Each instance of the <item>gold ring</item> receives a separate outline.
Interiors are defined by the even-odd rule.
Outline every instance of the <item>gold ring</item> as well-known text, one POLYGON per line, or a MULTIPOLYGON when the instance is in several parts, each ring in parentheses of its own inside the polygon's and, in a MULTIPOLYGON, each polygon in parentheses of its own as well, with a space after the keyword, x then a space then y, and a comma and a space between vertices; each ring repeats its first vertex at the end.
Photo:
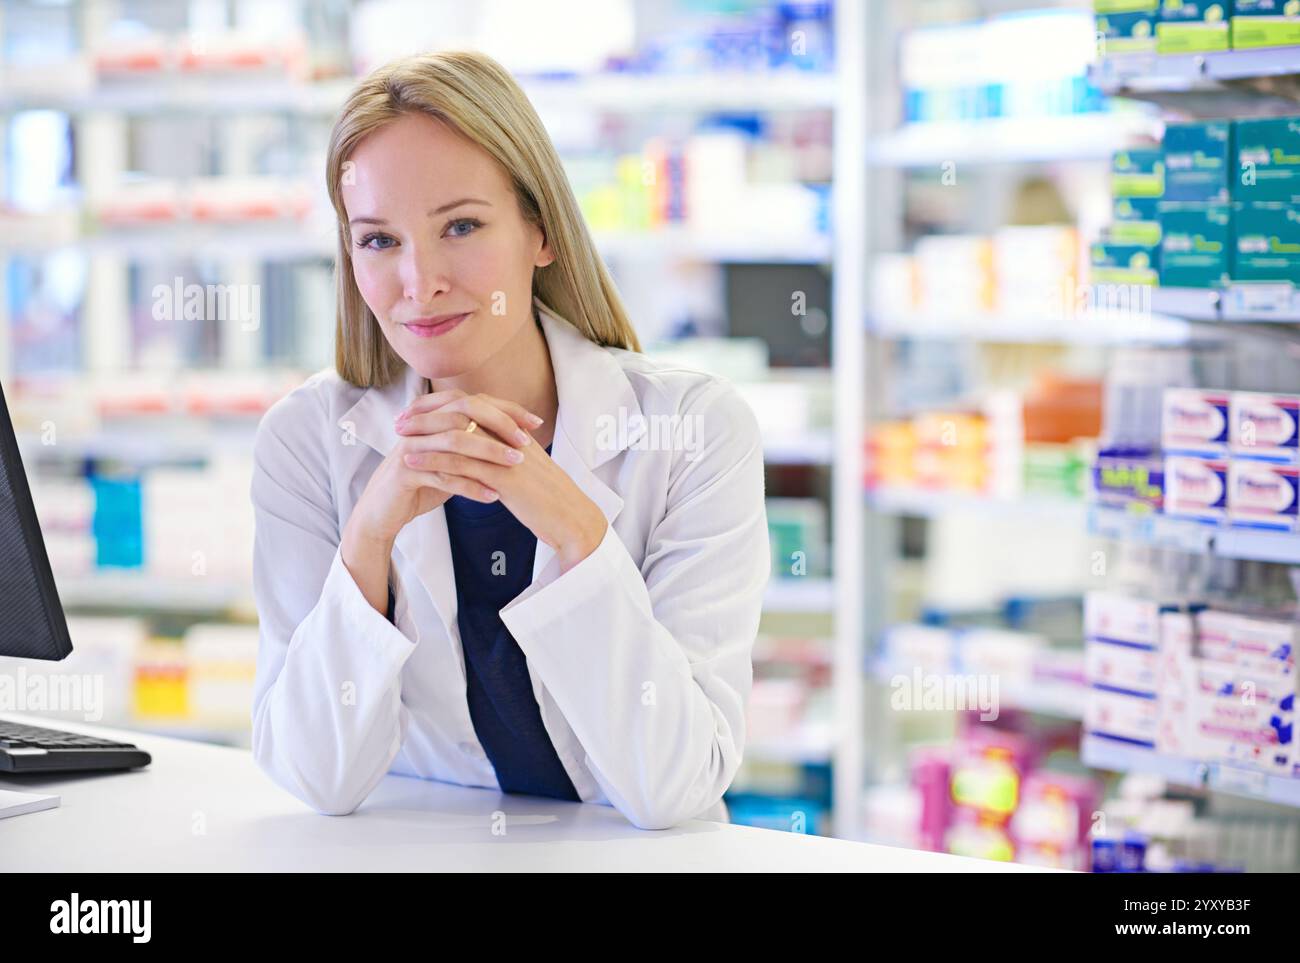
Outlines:
POLYGON ((471 419, 468 425, 465 429, 466 433, 472 433, 478 427, 478 423, 472 419, 471 419))

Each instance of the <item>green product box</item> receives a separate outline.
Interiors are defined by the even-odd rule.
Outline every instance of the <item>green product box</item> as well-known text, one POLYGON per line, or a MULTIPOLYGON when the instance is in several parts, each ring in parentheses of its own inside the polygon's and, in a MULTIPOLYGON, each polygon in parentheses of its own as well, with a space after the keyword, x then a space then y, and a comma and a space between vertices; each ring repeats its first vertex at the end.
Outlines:
POLYGON ((1300 204, 1300 117, 1240 119, 1234 123, 1234 172, 1232 184, 1233 200, 1244 203, 1279 203, 1300 204))
POLYGON ((1155 28, 1156 18, 1153 5, 1153 10, 1100 14, 1096 17, 1095 26, 1101 56, 1139 52, 1154 52, 1156 48, 1155 28))
POLYGON ((1230 121, 1206 121, 1167 125, 1162 143, 1165 169, 1165 184, 1163 196, 1164 201, 1207 203, 1229 203, 1231 194, 1233 126, 1230 121))
POLYGON ((1113 222, 1107 232, 1107 240, 1117 243, 1130 243, 1144 245, 1156 245, 1160 243, 1159 198, 1138 198, 1118 197, 1113 199, 1113 222))
POLYGON ((1232 9, 1232 0, 1162 0, 1156 25, 1156 48, 1159 53, 1190 53, 1229 50, 1229 26, 1232 9))
POLYGON ((1111 177, 1112 196, 1117 198, 1125 197, 1158 198, 1164 195, 1165 181, 1165 168, 1163 150, 1158 148, 1145 148, 1118 151, 1112 156, 1111 177))
POLYGON ((1233 232, 1235 239, 1233 246, 1232 277, 1233 281, 1288 281, 1300 287, 1300 209, 1292 204, 1234 204, 1233 209, 1233 232))
POLYGON ((1232 232, 1233 222, 1231 206, 1224 204, 1176 203, 1166 201, 1160 204, 1161 243, 1159 267, 1160 285, 1170 287, 1208 288, 1226 286, 1230 276, 1232 259, 1232 232))
POLYGON ((1125 244, 1110 242, 1097 242, 1090 247, 1091 281, 1095 284, 1158 284, 1159 245, 1125 244))
POLYGON ((1300 3, 1295 0, 1235 0, 1231 21, 1231 43, 1233 48, 1255 48, 1300 45, 1300 3))

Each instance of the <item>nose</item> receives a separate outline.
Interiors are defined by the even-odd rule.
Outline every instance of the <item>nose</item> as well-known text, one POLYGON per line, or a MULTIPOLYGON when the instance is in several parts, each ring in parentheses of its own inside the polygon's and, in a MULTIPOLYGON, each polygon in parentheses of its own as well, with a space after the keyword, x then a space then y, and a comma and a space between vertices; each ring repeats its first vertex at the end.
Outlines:
POLYGON ((438 257, 433 245, 416 241, 406 246, 399 265, 404 297, 421 305, 430 305, 439 294, 449 290, 450 282, 445 265, 438 257))

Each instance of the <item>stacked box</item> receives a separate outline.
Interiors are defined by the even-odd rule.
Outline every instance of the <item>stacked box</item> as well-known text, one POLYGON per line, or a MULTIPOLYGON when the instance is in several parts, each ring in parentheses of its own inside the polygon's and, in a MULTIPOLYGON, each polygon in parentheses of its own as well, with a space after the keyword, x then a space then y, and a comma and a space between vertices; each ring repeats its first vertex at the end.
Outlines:
POLYGON ((1157 51, 1161 53, 1192 53, 1229 49, 1229 26, 1233 0, 1162 0, 1156 25, 1157 51))
POLYGON ((1231 43, 1233 48, 1250 48, 1300 45, 1300 8, 1291 0, 1234 0, 1231 16, 1231 43))
POLYGON ((1159 277, 1161 286, 1200 288, 1220 287, 1227 284, 1232 271, 1232 221, 1230 205, 1197 203, 1177 204, 1162 202, 1160 206, 1160 225, 1161 239, 1159 277))
POLYGON ((1230 451, 1233 457, 1270 461, 1288 465, 1300 464, 1300 394, 1273 394, 1261 392, 1233 392, 1230 398, 1230 451))
POLYGON ((1300 208, 1288 203, 1250 203, 1234 205, 1233 256, 1230 272, 1233 281, 1289 283, 1300 287, 1300 208))
POLYGON ((1111 174, 1111 188, 1113 197, 1159 198, 1163 196, 1165 187, 1165 174, 1164 151, 1158 147, 1117 151, 1112 157, 1111 174))
POLYGON ((1091 471, 1091 494, 1094 504, 1135 513, 1160 512, 1163 506, 1164 488, 1164 468, 1162 455, 1153 449, 1108 447, 1099 450, 1091 471))
POLYGON ((1138 52, 1151 52, 1155 50, 1155 29, 1158 12, 1158 0, 1094 0, 1095 24, 1101 47, 1099 52, 1102 56, 1138 52))
POLYGON ((1115 243, 1155 246, 1160 243, 1161 235, 1159 209, 1160 199, 1153 197, 1114 197, 1112 210, 1113 221, 1108 230, 1108 240, 1115 243))
POLYGON ((1300 773, 1296 755, 1295 726, 1295 623, 1207 609, 1196 616, 1199 662, 1197 736, 1207 760, 1245 766, 1288 778, 1300 773))
POLYGON ((1109 592, 1092 591, 1085 596, 1085 660, 1088 691, 1085 707, 1085 729, 1091 736, 1154 750, 1159 726, 1159 703, 1157 697, 1157 652, 1160 606, 1152 601, 1109 592))
POLYGON ((1230 396, 1228 392, 1211 389, 1166 388, 1162 396, 1161 441, 1163 450, 1169 453, 1209 458, 1222 458, 1228 454, 1231 433, 1230 396))
POLYGON ((1233 124, 1232 145, 1233 159, 1232 199, 1239 203, 1300 204, 1300 117, 1241 119, 1233 124))
POLYGON ((1290 532, 1300 531, 1300 472, 1294 467, 1264 461, 1236 458, 1229 463, 1227 516, 1232 526, 1290 532))
POLYGON ((1158 268, 1160 249, 1158 245, 1124 244, 1098 242, 1090 246, 1091 277, 1093 284, 1132 285, 1153 285, 1159 282, 1158 268))
POLYGON ((1231 168, 1233 161, 1233 125, 1228 121, 1205 121, 1168 125, 1162 142, 1164 170, 1163 200, 1176 202, 1227 203, 1231 198, 1231 168))

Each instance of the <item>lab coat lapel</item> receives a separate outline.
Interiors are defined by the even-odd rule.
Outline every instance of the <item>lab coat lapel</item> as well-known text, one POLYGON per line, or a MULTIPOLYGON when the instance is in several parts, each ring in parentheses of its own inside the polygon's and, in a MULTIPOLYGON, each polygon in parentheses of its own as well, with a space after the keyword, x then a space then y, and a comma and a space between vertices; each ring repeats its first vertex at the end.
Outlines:
MULTIPOLYGON (((606 349, 584 337, 574 326, 549 310, 540 299, 533 299, 546 337, 556 383, 559 409, 550 457, 603 512, 611 525, 623 507, 624 499, 598 476, 596 469, 627 447, 629 432, 618 431, 618 426, 641 423, 639 402, 622 368, 606 349)), ((534 560, 533 581, 538 581, 555 556, 554 548, 539 540, 534 560)))

